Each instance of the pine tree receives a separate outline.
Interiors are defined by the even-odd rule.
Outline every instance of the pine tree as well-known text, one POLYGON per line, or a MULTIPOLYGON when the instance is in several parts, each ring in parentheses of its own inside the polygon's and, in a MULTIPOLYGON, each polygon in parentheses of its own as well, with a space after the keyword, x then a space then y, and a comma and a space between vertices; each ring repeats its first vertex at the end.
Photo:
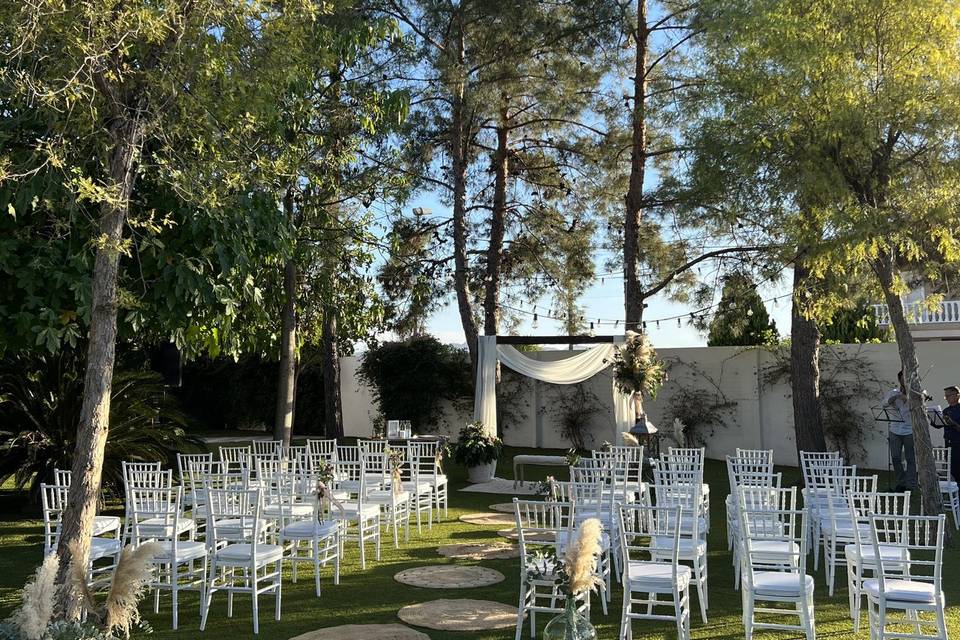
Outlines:
POLYGON ((721 299, 714 317, 709 326, 707 346, 752 346, 770 344, 778 338, 775 322, 770 319, 764 303, 757 291, 755 283, 746 274, 735 272, 725 276, 721 299))

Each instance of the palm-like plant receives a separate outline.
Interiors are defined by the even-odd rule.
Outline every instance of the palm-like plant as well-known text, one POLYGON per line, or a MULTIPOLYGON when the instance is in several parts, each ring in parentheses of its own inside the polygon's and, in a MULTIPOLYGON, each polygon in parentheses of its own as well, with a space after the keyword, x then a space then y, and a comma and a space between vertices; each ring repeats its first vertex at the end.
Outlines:
MULTIPOLYGON (((54 468, 71 469, 81 409, 83 386, 83 361, 73 351, 65 351, 55 355, 29 353, 8 355, 0 360, 0 424, 4 430, 0 435, 0 485, 12 477, 18 488, 28 487, 34 497, 38 496, 40 483, 52 481, 54 468)), ((122 488, 122 461, 159 461, 170 463, 178 450, 184 452, 203 450, 202 442, 184 433, 185 417, 178 409, 173 398, 165 392, 160 376, 150 371, 136 370, 121 370, 114 375, 110 411, 110 431, 106 446, 102 482, 105 490, 114 492, 122 488)))

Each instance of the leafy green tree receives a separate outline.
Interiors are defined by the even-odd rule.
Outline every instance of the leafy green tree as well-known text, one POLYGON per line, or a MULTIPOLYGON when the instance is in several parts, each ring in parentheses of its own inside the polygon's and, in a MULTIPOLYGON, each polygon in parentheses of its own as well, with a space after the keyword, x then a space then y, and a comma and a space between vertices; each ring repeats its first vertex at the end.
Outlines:
POLYGON ((778 337, 775 322, 770 319, 762 299, 758 293, 755 284, 747 275, 740 273, 732 273, 725 276, 722 295, 715 314, 709 326, 707 346, 753 346, 770 344, 776 341, 778 337))
MULTIPOLYGON (((14 139, 0 158, 0 181, 7 190, 6 209, 12 217, 38 202, 49 212, 63 212, 53 218, 55 234, 67 235, 72 224, 89 220, 89 244, 72 244, 76 273, 86 272, 88 285, 73 278, 58 285, 90 289, 75 317, 84 319, 88 335, 83 401, 73 459, 73 482, 59 547, 62 584, 74 559, 83 567, 89 550, 91 524, 100 490, 103 454, 107 438, 119 307, 128 306, 133 297, 119 287, 121 259, 139 238, 127 229, 168 225, 164 216, 134 215, 139 176, 148 174, 193 206, 193 216, 217 215, 237 193, 258 192, 250 186, 271 181, 251 174, 279 175, 275 163, 262 161, 258 141, 247 136, 243 148, 231 143, 254 130, 249 120, 276 103, 288 64, 262 66, 269 52, 284 49, 289 61, 305 46, 299 36, 316 18, 332 11, 333 4, 306 0, 283 4, 213 0, 167 0, 147 5, 88 1, 66 5, 45 1, 0 5, 0 30, 8 49, 0 70, 0 92, 5 102, 3 132, 14 139), (43 199, 49 187, 57 197, 49 207, 43 199), (244 153, 226 155, 223 150, 240 148, 244 153), (73 206, 61 209, 62 200, 73 206)), ((340 24, 337 38, 310 41, 335 60, 346 24, 340 24)), ((66 618, 79 615, 79 600, 66 588, 59 598, 66 618)), ((37 306, 48 326, 55 326, 55 311, 37 306)), ((358 36, 368 30, 362 15, 352 23, 358 36)), ((188 299, 192 277, 176 284, 188 299)), ((240 283, 255 300, 254 283, 242 277, 240 283)), ((29 314, 19 320, 26 327, 40 326, 29 314)), ((217 333, 217 326, 196 326, 196 332, 217 333)), ((76 319, 68 313, 59 315, 62 326, 76 319)), ((71 332, 63 331, 56 339, 73 340, 71 332)))
MULTIPOLYGON (((940 3, 879 1, 800 4, 791 0, 775 2, 703 3, 704 11, 718 27, 707 39, 708 60, 717 77, 724 79, 724 92, 737 98, 737 115, 758 126, 754 146, 785 149, 780 175, 792 174, 799 186, 794 197, 809 222, 784 227, 794 246, 804 247, 812 279, 843 271, 848 282, 868 281, 888 305, 909 392, 908 397, 914 424, 926 424, 918 371, 919 365, 900 295, 905 290, 901 270, 927 273, 960 259, 960 245, 954 235, 960 216, 957 209, 960 159, 954 142, 960 130, 960 3, 953 0, 940 3), (812 228, 824 234, 822 241, 809 233, 812 228)), ((924 513, 939 513, 938 486, 928 430, 918 428, 914 433, 924 513)), ((831 306, 819 300, 811 306, 812 312, 831 306)))
POLYGON ((834 313, 830 319, 821 323, 821 337, 827 343, 854 344, 891 341, 891 328, 879 326, 872 306, 865 301, 861 301, 852 306, 839 309, 834 313))

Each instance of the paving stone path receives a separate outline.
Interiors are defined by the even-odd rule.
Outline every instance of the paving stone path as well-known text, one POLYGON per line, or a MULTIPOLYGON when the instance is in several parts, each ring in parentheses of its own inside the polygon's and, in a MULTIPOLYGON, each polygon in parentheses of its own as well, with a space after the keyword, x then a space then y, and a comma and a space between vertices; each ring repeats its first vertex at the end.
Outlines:
POLYGON ((516 545, 497 543, 462 543, 443 545, 437 548, 438 553, 445 557, 469 560, 506 559, 519 557, 519 549, 516 545))
POLYGON ((482 600, 464 599, 439 599, 423 603, 406 606, 397 613, 400 619, 409 624, 430 629, 450 631, 478 631, 511 628, 515 627, 517 618, 517 608, 503 603, 482 600))
POLYGON ((371 624, 369 625, 347 625, 320 629, 296 636, 290 640, 430 640, 428 635, 400 624, 371 624))
POLYGON ((487 567, 468 565, 428 565, 404 570, 394 575, 395 580, 403 584, 422 588, 445 589, 457 589, 474 588, 492 585, 503 581, 505 577, 501 572, 487 567))
POLYGON ((514 516, 503 513, 496 513, 490 512, 488 513, 473 513, 460 516, 459 520, 466 523, 482 526, 507 526, 516 524, 514 516))

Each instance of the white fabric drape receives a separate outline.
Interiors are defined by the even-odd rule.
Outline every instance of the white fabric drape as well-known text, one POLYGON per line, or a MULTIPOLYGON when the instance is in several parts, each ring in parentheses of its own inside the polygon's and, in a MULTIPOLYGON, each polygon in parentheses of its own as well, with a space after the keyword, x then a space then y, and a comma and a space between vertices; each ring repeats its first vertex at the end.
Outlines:
MULTIPOLYGON (((478 368, 476 380, 474 419, 482 422, 490 434, 496 433, 496 364, 498 357, 502 364, 528 377, 554 384, 576 384, 584 381, 609 367, 616 348, 614 344, 600 345, 571 357, 548 362, 532 359, 508 345, 496 345, 496 336, 478 336, 478 368)), ((613 397, 615 430, 613 442, 620 442, 620 432, 630 429, 633 422, 630 395, 621 393, 613 384, 613 397)), ((617 343, 622 343, 623 339, 618 337, 617 343)))

